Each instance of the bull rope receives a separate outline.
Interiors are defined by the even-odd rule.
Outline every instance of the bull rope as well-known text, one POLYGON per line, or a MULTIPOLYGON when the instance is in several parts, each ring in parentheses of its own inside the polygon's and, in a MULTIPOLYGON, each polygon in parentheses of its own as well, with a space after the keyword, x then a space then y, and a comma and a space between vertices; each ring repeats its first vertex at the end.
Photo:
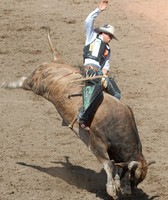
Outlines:
POLYGON ((92 80, 100 78, 104 78, 104 75, 99 75, 101 76, 97 76, 85 78, 81 78, 74 80, 73 80, 68 83, 73 83, 83 81, 92 80))

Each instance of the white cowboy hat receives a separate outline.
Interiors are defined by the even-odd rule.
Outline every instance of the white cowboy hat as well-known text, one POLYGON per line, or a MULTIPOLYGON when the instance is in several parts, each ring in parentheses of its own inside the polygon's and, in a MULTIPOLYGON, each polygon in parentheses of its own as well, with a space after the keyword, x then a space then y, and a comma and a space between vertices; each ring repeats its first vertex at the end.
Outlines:
POLYGON ((114 30, 115 30, 113 26, 111 25, 105 24, 107 25, 102 25, 104 26, 100 27, 93 30, 97 33, 102 33, 100 32, 107 33, 113 36, 114 39, 118 40, 114 35, 114 30))

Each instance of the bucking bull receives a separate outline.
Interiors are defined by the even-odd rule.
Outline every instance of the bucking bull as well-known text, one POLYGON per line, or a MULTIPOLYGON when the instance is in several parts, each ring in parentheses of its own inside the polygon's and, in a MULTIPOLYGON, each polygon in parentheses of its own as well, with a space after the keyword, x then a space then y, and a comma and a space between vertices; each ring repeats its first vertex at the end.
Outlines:
POLYGON ((64 121, 87 146, 97 158, 103 166, 104 169, 107 175, 107 180, 106 189, 108 194, 115 199, 121 194, 124 193, 126 187, 128 193, 133 193, 138 184, 145 179, 149 165, 155 162, 153 161, 147 162, 142 153, 142 147, 138 132, 133 113, 130 107, 108 94, 104 92, 102 101, 95 113, 89 131, 82 129, 78 123, 74 120, 82 103, 82 96, 72 94, 79 94, 81 90, 81 82, 77 82, 74 80, 79 80, 79 75, 76 71, 76 68, 64 63, 55 55, 55 51, 52 45, 48 28, 46 28, 48 36, 49 43, 54 56, 54 61, 44 63, 36 69, 27 77, 22 77, 15 81, 2 83, 2 87, 7 88, 20 88, 33 91, 34 93, 42 96, 52 103, 53 103, 56 109, 64 121), (121 184, 125 177, 126 179, 126 185, 121 184))

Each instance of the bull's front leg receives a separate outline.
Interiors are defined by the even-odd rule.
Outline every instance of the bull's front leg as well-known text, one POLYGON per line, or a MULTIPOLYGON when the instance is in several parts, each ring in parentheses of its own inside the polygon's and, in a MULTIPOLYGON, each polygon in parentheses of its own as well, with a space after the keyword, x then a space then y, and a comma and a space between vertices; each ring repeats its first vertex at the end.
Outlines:
POLYGON ((117 190, 119 189, 118 186, 113 178, 113 170, 115 167, 113 163, 114 162, 112 162, 109 160, 105 161, 104 160, 103 165, 104 169, 107 175, 107 180, 106 189, 107 193, 115 199, 117 199, 117 190))
POLYGON ((110 160, 107 150, 107 146, 98 135, 94 134, 93 135, 91 131, 90 136, 90 148, 91 150, 103 166, 104 169, 107 175, 107 179, 106 188, 107 193, 112 197, 114 198, 112 199, 117 199, 117 190, 119 189, 118 186, 115 181, 116 181, 114 177, 113 179, 113 175, 116 174, 116 169, 114 164, 115 163, 110 160))

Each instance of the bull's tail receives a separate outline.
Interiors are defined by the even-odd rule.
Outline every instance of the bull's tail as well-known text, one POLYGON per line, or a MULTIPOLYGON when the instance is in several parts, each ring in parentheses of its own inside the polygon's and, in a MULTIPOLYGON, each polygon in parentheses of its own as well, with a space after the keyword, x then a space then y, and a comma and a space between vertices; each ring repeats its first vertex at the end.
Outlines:
POLYGON ((46 26, 42 26, 44 27, 41 27, 41 29, 45 29, 47 33, 47 36, 50 48, 51 48, 51 51, 53 55, 54 61, 57 61, 59 56, 58 51, 57 53, 53 46, 51 39, 50 32, 50 28, 46 26))
POLYGON ((29 90, 30 88, 27 83, 27 77, 22 77, 14 81, 8 81, 10 82, 4 81, 1 85, 1 87, 4 88, 12 89, 19 88, 25 89, 29 90))

